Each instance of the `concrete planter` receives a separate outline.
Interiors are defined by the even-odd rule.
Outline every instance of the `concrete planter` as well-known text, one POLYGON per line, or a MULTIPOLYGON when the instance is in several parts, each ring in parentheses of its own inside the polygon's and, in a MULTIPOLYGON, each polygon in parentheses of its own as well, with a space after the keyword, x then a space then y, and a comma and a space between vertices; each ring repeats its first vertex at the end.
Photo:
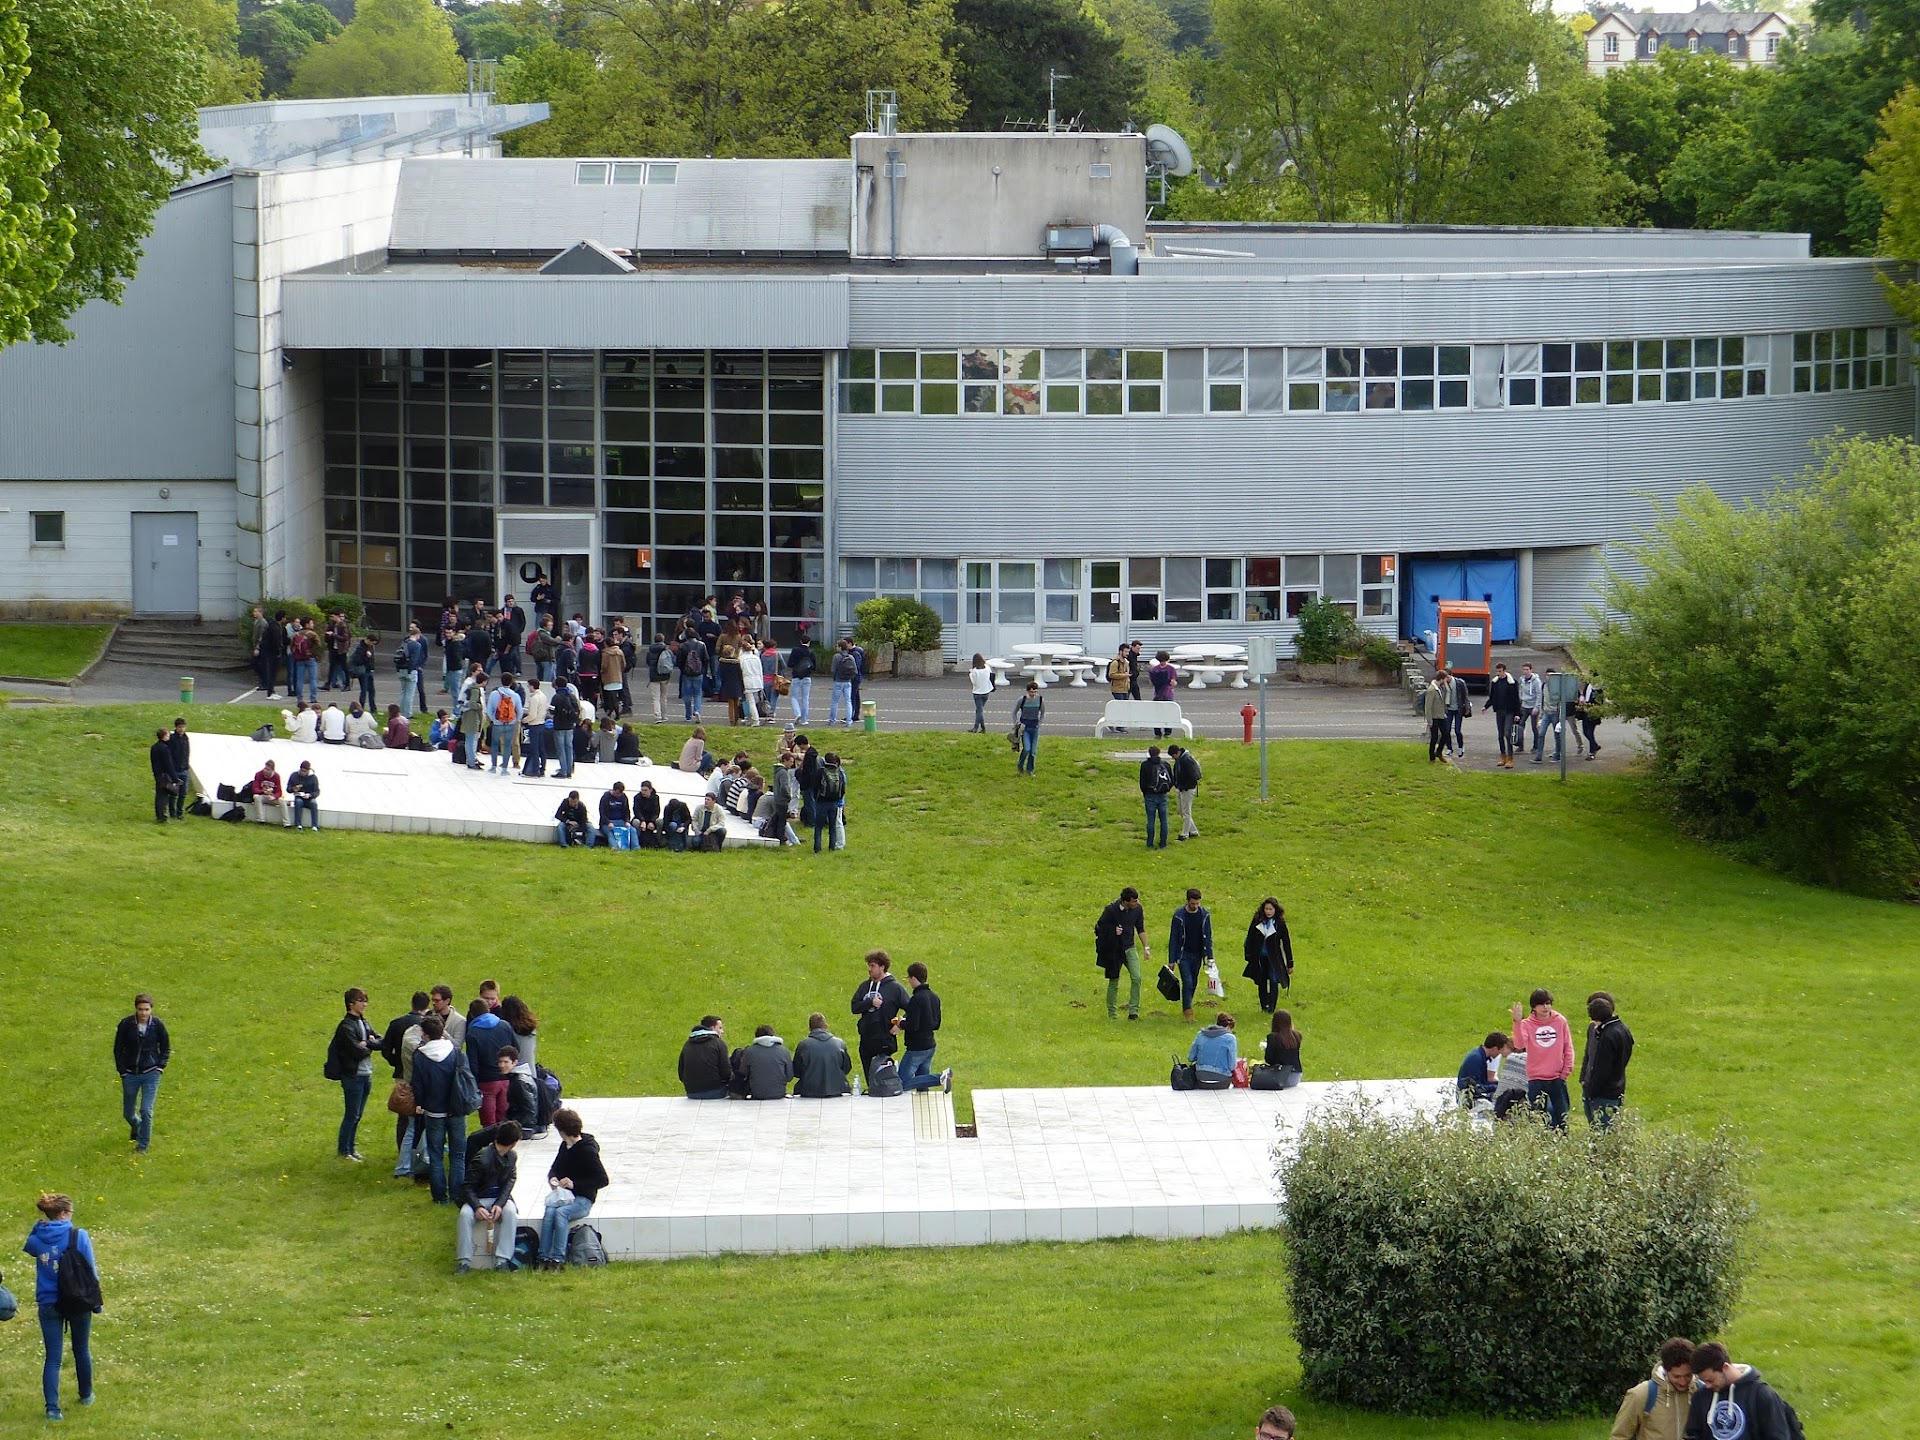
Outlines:
POLYGON ((865 673, 870 676, 889 675, 894 673, 895 659, 895 646, 889 642, 882 642, 866 647, 865 673))
POLYGON ((942 651, 936 649, 925 651, 899 651, 894 655, 893 672, 897 678, 940 678, 944 672, 944 657, 942 651))
POLYGON ((1361 657, 1344 657, 1331 664, 1315 664, 1301 663, 1296 666, 1297 678, 1302 682, 1357 688, 1366 687, 1389 687, 1398 684, 1399 673, 1361 657))

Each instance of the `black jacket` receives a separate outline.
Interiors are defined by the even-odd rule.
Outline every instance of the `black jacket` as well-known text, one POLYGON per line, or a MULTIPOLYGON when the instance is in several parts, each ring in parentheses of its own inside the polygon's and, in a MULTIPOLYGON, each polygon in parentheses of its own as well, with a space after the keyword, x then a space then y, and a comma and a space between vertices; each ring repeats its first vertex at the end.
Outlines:
POLYGON ((1274 935, 1266 936, 1258 929, 1263 917, 1256 917, 1249 925, 1244 944, 1244 977, 1258 981, 1269 976, 1290 975, 1293 966, 1290 933, 1284 920, 1276 919, 1274 935))
POLYGON ((1489 687, 1489 707, 1495 714, 1506 717, 1520 714, 1519 686, 1510 676, 1493 680, 1489 687))
POLYGON ((599 803, 600 824, 604 827, 629 824, 631 819, 631 809, 629 800, 624 792, 618 793, 609 791, 601 796, 599 803))
POLYGON ((330 1040, 325 1069, 326 1078, 337 1080, 345 1079, 355 1074, 362 1059, 370 1058, 376 1043, 370 1026, 362 1019, 349 1014, 343 1017, 330 1040))
POLYGON ((189 769, 191 741, 186 731, 179 730, 169 732, 167 743, 176 770, 183 773, 189 769))
POLYGON ((1630 1030, 1620 1019, 1613 1017, 1606 1021, 1592 1024, 1588 1027, 1580 1074, 1582 1093, 1589 1098, 1623 1100, 1627 1069, 1634 1043, 1630 1030))
POLYGON ((461 1197, 462 1203, 475 1208, 511 1200, 517 1180, 517 1154, 512 1151, 503 1154, 489 1142, 468 1160, 461 1197))
POLYGON ((1786 1403, 1762 1378, 1758 1369, 1750 1368, 1722 1393, 1698 1388, 1692 1395, 1683 1440, 1713 1440, 1715 1434, 1737 1435, 1740 1440, 1791 1440, 1793 1429, 1788 1420, 1786 1403), (1710 1422, 1709 1413, 1718 1407, 1723 1411, 1718 1426, 1710 1422), (1738 1412, 1739 1421, 1733 1419, 1733 1412, 1738 1412))
POLYGON ((136 1017, 129 1015, 119 1022, 114 1041, 114 1059, 117 1072, 123 1075, 165 1069, 170 1060, 170 1039, 166 1028, 157 1016, 150 1017, 146 1035, 139 1036, 136 1017))
POLYGON ((1174 780, 1172 768, 1163 757, 1150 757, 1141 762, 1139 768, 1139 787, 1142 795, 1164 795, 1174 787, 1174 780))
POLYGON ((796 1048, 792 1059, 796 1081, 795 1096, 805 1098, 833 1098, 849 1094, 850 1087, 847 1077, 851 1072, 852 1060, 844 1041, 826 1029, 813 1030, 796 1048))
POLYGON ((390 1021, 384 1032, 379 1047, 382 1058, 391 1066, 393 1079, 403 1078, 402 1045, 406 1032, 424 1019, 424 1013, 414 1011, 390 1021))
POLYGON ((442 1059, 436 1060, 415 1051, 411 1082, 416 1104, 422 1112, 443 1116, 450 1115, 456 1102, 455 1068, 465 1064, 462 1054, 456 1047, 442 1059))
POLYGON ((802 794, 812 796, 817 792, 820 776, 825 766, 819 750, 810 745, 807 749, 797 773, 799 788, 802 794))
POLYGON ((877 982, 881 1003, 876 1007, 870 1004, 868 996, 873 989, 873 981, 864 981, 855 991, 850 1004, 850 1012, 858 1017, 857 1027, 863 1052, 890 1055, 897 1049, 897 1041, 891 1030, 892 1019, 906 1007, 910 998, 902 984, 889 974, 877 982))
POLYGON ((173 762, 171 749, 166 741, 156 740, 149 748, 151 770, 156 781, 171 781, 175 768, 173 762))
POLYGON ((1184 750, 1173 765, 1174 786, 1176 790, 1198 790, 1202 776, 1201 768, 1190 752, 1184 750))
POLYGON ((1126 952, 1137 942, 1145 927, 1144 909, 1127 908, 1117 899, 1105 908, 1095 926, 1096 944, 1096 965, 1105 972, 1108 979, 1116 979, 1124 965, 1126 952))
POLYGON ((723 1038, 713 1032, 696 1030, 684 1044, 679 1058, 678 1073, 686 1093, 690 1095, 727 1087, 733 1078, 728 1049, 723 1038))
POLYGON ((911 993, 906 1006, 903 1033, 905 1048, 909 1051, 934 1049, 936 1043, 936 1033, 941 1027, 941 1007, 939 997, 929 986, 922 985, 911 993))
POLYGON ((793 646, 787 657, 788 670, 793 679, 811 678, 816 673, 817 661, 811 645, 803 642, 793 646))
POLYGON ((576 1143, 568 1146, 563 1139, 547 1174, 552 1179, 572 1179, 572 1191, 578 1198, 593 1201, 610 1182, 603 1164, 595 1137, 584 1132, 576 1143))

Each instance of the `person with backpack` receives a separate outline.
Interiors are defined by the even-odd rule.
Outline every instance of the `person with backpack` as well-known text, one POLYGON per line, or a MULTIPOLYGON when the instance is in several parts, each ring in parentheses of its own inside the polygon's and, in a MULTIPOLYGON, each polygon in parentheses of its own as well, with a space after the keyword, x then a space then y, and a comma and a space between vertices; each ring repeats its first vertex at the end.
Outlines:
POLYGON ((1609 1440, 1681 1440, 1694 1388, 1692 1366, 1693 1342, 1684 1338, 1671 1338, 1661 1345, 1650 1378, 1627 1390, 1609 1433, 1609 1440))
POLYGON ((1683 1440, 1804 1440, 1804 1431, 1795 1409, 1767 1384, 1755 1367, 1732 1362, 1725 1345, 1711 1341, 1695 1347, 1690 1364, 1699 1386, 1691 1396, 1683 1440))
POLYGON ((1037 682, 1029 682, 1024 693, 1016 702, 1013 716, 1017 732, 1018 748, 1016 767, 1017 773, 1033 774, 1037 755, 1037 741, 1045 710, 1045 702, 1040 692, 1037 682))
POLYGON ((525 647, 527 655, 534 665, 536 682, 552 683, 555 675, 555 653, 557 648, 551 630, 551 616, 542 616, 539 625, 528 639, 525 647))
POLYGON ((463 758, 467 769, 478 770, 481 765, 481 742, 487 726, 487 698, 484 667, 474 663, 462 683, 459 694, 459 742, 461 753, 456 753, 456 760, 463 758))
POLYGON ((1173 787, 1182 826, 1181 832, 1177 838, 1181 841, 1200 836, 1193 817, 1193 808, 1202 776, 1201 767, 1190 751, 1178 743, 1168 746, 1168 754, 1171 758, 1173 787))
POLYGON ((811 691, 817 663, 811 643, 802 632, 787 654, 786 665, 790 680, 790 698, 793 709, 793 722, 797 725, 810 724, 811 691))
POLYGON ((1577 700, 1571 708, 1572 715, 1578 719, 1583 737, 1586 759, 1593 760, 1600 749, 1595 732, 1602 718, 1605 696, 1597 675, 1590 675, 1578 693, 1577 700))
POLYGON ((820 853, 823 832, 827 835, 829 851, 843 850, 846 845, 844 818, 844 805, 847 789, 846 775, 837 752, 829 752, 821 757, 821 764, 813 795, 813 812, 814 852, 820 853))
POLYGON ((1095 925, 1096 963, 1107 977, 1107 1008, 1110 1019, 1117 1019, 1118 979, 1123 967, 1130 976, 1130 992, 1127 1010, 1128 1020, 1139 1020, 1143 955, 1150 963, 1150 949, 1145 938, 1145 917, 1138 890, 1128 885, 1103 911, 1095 925))
POLYGON ((1150 745, 1146 759, 1141 762, 1139 769, 1139 786, 1143 797, 1146 819, 1146 848, 1166 848, 1168 824, 1168 795, 1174 788, 1174 769, 1163 756, 1158 745, 1150 745), (1155 841, 1156 820, 1159 838, 1157 847, 1155 841))
POLYGON ((64 1419, 59 1399, 63 1328, 70 1338, 80 1405, 93 1404, 93 1376, 89 1342, 92 1316, 102 1308, 95 1257, 88 1233, 72 1224, 73 1201, 63 1193, 42 1193, 35 1204, 43 1218, 33 1225, 23 1249, 36 1263, 35 1298, 45 1351, 42 1379, 46 1418, 52 1422, 64 1419))
POLYGON ((709 666, 709 653, 700 635, 691 628, 682 632, 677 662, 681 677, 680 696, 683 704, 684 720, 688 723, 695 723, 700 719, 704 697, 705 676, 709 666))
POLYGON ((579 696, 570 683, 559 682, 547 707, 551 731, 550 736, 557 767, 555 778, 564 779, 572 777, 575 767, 575 736, 582 717, 579 696))
POLYGON ((430 1193, 435 1204, 450 1204, 464 1186, 466 1117, 477 1109, 478 1091, 470 1069, 456 1042, 447 1036, 447 1018, 439 1012, 440 987, 435 987, 434 1010, 420 1021, 422 1039, 413 1056, 411 1080, 420 1128, 415 1154, 423 1148, 428 1162, 430 1193))
POLYGON ((522 711, 522 702, 511 684, 511 676, 503 670, 497 685, 485 694, 486 715, 490 725, 490 753, 489 772, 511 776, 511 757, 522 711))
POLYGON ((359 1163, 365 1158, 357 1152, 357 1130, 370 1094, 373 1070, 372 1057, 379 1045, 374 1032, 364 1017, 369 1001, 368 993, 356 986, 344 991, 343 999, 346 1012, 330 1040, 324 1070, 325 1078, 339 1082, 343 1092, 343 1116, 338 1134, 338 1156, 359 1163))
POLYGON ((652 700, 653 719, 656 724, 666 722, 667 687, 674 682, 677 670, 675 657, 662 632, 656 632, 645 654, 644 667, 652 700))

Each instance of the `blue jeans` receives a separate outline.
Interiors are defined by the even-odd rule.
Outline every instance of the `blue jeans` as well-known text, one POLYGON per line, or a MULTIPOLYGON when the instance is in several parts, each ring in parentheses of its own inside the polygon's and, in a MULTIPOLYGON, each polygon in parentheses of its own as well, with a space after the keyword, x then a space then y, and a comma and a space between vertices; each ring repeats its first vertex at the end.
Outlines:
POLYGON ((1191 1012, 1200 977, 1205 961, 1205 956, 1183 954, 1175 958, 1181 979, 1181 995, 1183 1012, 1191 1012))
POLYGON ((1451 733, 1453 746, 1457 750, 1463 750, 1464 746, 1463 726, 1464 722, 1464 712, 1460 710, 1449 709, 1446 713, 1446 721, 1451 733))
POLYGON ((343 691, 349 688, 349 683, 345 656, 329 650, 328 669, 324 688, 330 691, 336 688, 335 681, 339 680, 338 688, 343 691))
POLYGON ((938 1088, 942 1082, 939 1073, 932 1070, 932 1060, 936 1049, 931 1048, 924 1050, 904 1050, 898 1070, 899 1077, 904 1091, 911 1091, 938 1088))
POLYGON ((145 1151, 151 1142, 152 1118, 162 1074, 158 1069, 142 1073, 122 1075, 123 1101, 123 1115, 132 1132, 132 1137, 140 1150, 145 1151))
POLYGON ((371 710, 375 704, 375 685, 373 673, 370 669, 362 669, 355 678, 358 686, 358 698, 364 709, 371 710))
POLYGON ((411 1178, 413 1171, 413 1159, 416 1148, 421 1142, 423 1120, 419 1116, 398 1117, 396 1146, 397 1156, 394 1174, 395 1178, 411 1178))
POLYGON ((810 723, 810 706, 813 677, 809 676, 791 680, 790 698, 793 708, 793 720, 796 725, 804 725, 810 723))
POLYGON ((506 772, 510 765, 510 754, 515 726, 496 722, 490 725, 490 753, 489 772, 506 772))
POLYGON ((1530 1106, 1543 1112, 1551 1128, 1562 1129, 1566 1127, 1569 1104, 1568 1086, 1564 1080, 1548 1080, 1540 1081, 1528 1080, 1527 1085, 1527 1099, 1530 1106))
POLYGON ((820 853, 823 834, 827 837, 829 850, 845 849, 845 832, 841 814, 841 804, 836 802, 816 801, 814 809, 813 836, 815 853, 820 853))
POLYGON ((832 681, 832 692, 829 719, 827 723, 831 726, 839 723, 844 705, 847 725, 851 725, 854 718, 854 711, 852 697, 853 690, 852 681, 832 681))
POLYGON ((465 1116, 438 1117, 421 1116, 424 1138, 416 1144, 424 1144, 428 1153, 431 1197, 435 1203, 450 1204, 458 1198, 464 1185, 466 1122, 465 1116))
POLYGON ((552 732, 546 726, 529 726, 525 734, 523 774, 543 777, 545 773, 547 738, 552 732))
POLYGON ((692 722, 700 718, 703 701, 702 677, 682 675, 680 683, 680 696, 682 701, 685 721, 692 722))
POLYGON ((554 683, 556 675, 556 661, 536 661, 536 680, 549 684, 554 683))
POLYGON ((556 778, 568 778, 574 773, 574 753, 575 731, 556 726, 552 732, 558 768, 556 772, 556 778))
POLYGON ((572 1191, 558 1187, 549 1192, 540 1227, 539 1259, 564 1263, 566 1258, 568 1231, 572 1223, 587 1216, 592 1208, 592 1201, 574 1196, 572 1191))
POLYGON ((990 694, 976 694, 972 696, 974 707, 973 732, 984 733, 986 728, 985 723, 985 712, 987 701, 991 698, 990 694))
POLYGON ((1020 735, 1020 748, 1017 760, 1017 770, 1033 774, 1037 754, 1038 726, 1022 723, 1020 735))
POLYGON ((1605 1097, 1589 1097, 1583 1093, 1583 1107, 1586 1119, 1592 1128, 1603 1130, 1609 1127, 1623 1105, 1622 1100, 1605 1097))
POLYGON ((425 699, 421 670, 410 670, 404 673, 402 680, 402 690, 399 701, 402 714, 409 717, 425 709, 425 699))
POLYGON ((89 1342, 92 1316, 88 1313, 65 1321, 53 1305, 44 1303, 37 1306, 45 1353, 43 1368, 43 1389, 45 1408, 50 1412, 59 1410, 59 1378, 61 1366, 63 1324, 71 1336, 79 1398, 85 1403, 94 1392, 89 1342))
POLYGON ((1148 848, 1154 848, 1156 819, 1158 826, 1158 848, 1166 848, 1168 841, 1168 797, 1164 794, 1143 793, 1146 819, 1146 841, 1148 848))
POLYGON ((316 800, 302 796, 296 796, 292 803, 293 822, 296 829, 300 827, 303 814, 310 820, 314 829, 319 829, 319 814, 316 800))
POLYGON ((345 1157, 357 1152, 357 1129, 369 1098, 371 1087, 371 1075, 353 1075, 342 1080, 343 1100, 343 1116, 338 1135, 338 1154, 345 1157))

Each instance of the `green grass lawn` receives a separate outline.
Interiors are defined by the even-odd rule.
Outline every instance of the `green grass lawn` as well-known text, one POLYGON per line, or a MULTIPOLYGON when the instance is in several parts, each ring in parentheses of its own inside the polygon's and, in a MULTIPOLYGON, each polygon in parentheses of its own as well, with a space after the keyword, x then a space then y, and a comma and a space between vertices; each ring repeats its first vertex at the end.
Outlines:
POLYGON ((28 679, 55 681, 72 680, 98 657, 113 628, 106 625, 85 625, 0 623, 0 675, 28 679))
MULTIPOLYGON (((1000 736, 850 736, 849 852, 667 857, 430 838, 151 822, 145 745, 174 707, 11 712, 0 736, 0 828, 16 867, 0 917, 0 987, 9 1021, 0 1085, 15 1103, 0 1188, 22 1238, 39 1187, 70 1191, 100 1253, 108 1309, 94 1327, 100 1404, 68 1411, 67 1430, 119 1437, 482 1435, 1208 1439, 1246 1436, 1261 1406, 1282 1399, 1302 1414, 1304 1440, 1572 1440, 1604 1433, 1605 1422, 1413 1421, 1341 1411, 1300 1397, 1275 1236, 615 1265, 599 1273, 453 1278, 451 1218, 388 1174, 391 1130, 378 1083, 358 1167, 333 1158, 339 1092, 319 1072, 344 985, 366 986, 381 1024, 419 987, 446 979, 462 1001, 490 974, 541 1014, 542 1055, 575 1095, 674 1093, 674 1060, 689 1023, 713 1009, 740 1035, 764 1019, 795 1040, 811 1008, 843 1016, 870 946, 928 963, 947 1010, 940 1051, 960 1087, 1159 1082, 1190 1030, 1156 997, 1143 1024, 1109 1023, 1088 930, 1100 906, 1128 882, 1143 890, 1159 954, 1170 904, 1193 882, 1212 906, 1233 1008, 1259 1026, 1236 941, 1261 896, 1285 901, 1300 962, 1293 998, 1309 1078, 1442 1075, 1534 985, 1549 985, 1572 1016, 1590 989, 1612 989, 1638 1039, 1629 1100, 1663 1126, 1737 1125, 1751 1147, 1760 1220, 1731 1346, 1780 1385, 1819 1440, 1920 1434, 1914 1317, 1920 1310, 1920 1071, 1912 1052, 1920 913, 1787 884, 1684 842, 1635 778, 1468 775, 1427 764, 1418 745, 1288 743, 1274 750, 1274 804, 1256 805, 1254 752, 1208 745, 1198 843, 1145 852, 1134 773, 1102 744, 1043 737, 1038 776, 1019 779, 1000 736), (155 990, 175 1043, 151 1156, 135 1161, 120 1122, 110 1034, 138 988, 155 990)), ((28 1317, 0 1332, 0 1432, 38 1422, 38 1335, 28 1317)), ((207 708, 200 722, 244 732, 258 716, 207 708)))

